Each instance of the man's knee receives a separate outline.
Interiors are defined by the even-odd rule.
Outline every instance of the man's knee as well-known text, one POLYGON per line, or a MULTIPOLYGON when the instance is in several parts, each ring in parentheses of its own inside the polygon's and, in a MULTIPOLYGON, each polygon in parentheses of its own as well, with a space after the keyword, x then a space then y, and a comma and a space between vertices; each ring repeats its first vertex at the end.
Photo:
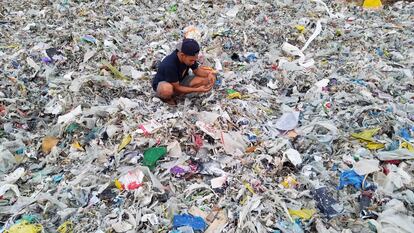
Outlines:
POLYGON ((161 82, 163 83, 159 83, 157 89, 157 93, 160 97, 169 99, 174 94, 174 90, 172 85, 171 84, 166 82, 161 82))

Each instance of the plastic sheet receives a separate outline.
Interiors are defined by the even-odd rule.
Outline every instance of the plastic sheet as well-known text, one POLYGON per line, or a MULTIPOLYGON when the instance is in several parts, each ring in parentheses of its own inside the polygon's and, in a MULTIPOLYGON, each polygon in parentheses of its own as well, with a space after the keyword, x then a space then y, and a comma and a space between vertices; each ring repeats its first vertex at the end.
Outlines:
POLYGON ((348 170, 350 171, 345 171, 341 173, 338 190, 339 189, 343 189, 345 186, 350 185, 354 186, 357 189, 361 189, 363 184, 364 177, 360 175, 359 175, 353 170, 348 170))
POLYGON ((204 220, 201 217, 193 216, 187 214, 184 214, 180 215, 175 215, 173 219, 173 227, 175 228, 183 226, 190 226, 193 230, 198 231, 204 231, 206 228, 206 224, 204 220))

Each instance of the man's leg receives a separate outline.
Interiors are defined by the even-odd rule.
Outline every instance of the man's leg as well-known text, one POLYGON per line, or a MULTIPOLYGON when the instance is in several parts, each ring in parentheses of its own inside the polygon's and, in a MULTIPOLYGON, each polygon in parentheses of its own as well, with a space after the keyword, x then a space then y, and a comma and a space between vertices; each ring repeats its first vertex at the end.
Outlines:
MULTIPOLYGON (((181 83, 180 81, 180 85, 186 86, 188 87, 192 87, 196 88, 204 85, 208 85, 209 82, 207 78, 198 76, 187 76, 181 83)), ((181 96, 186 94, 184 93, 182 93, 176 90, 174 90, 174 94, 181 96)))
POLYGON ((215 78, 213 76, 205 77, 195 76, 191 81, 189 85, 191 87, 209 86, 213 87, 215 82, 215 78))
POLYGON ((157 90, 156 92, 158 97, 165 102, 169 104, 175 105, 176 103, 174 99, 172 98, 174 93, 174 89, 172 85, 172 84, 169 83, 164 81, 158 83, 157 90))
MULTIPOLYGON (((198 76, 188 77, 183 81, 179 84, 184 86, 197 88, 198 87, 205 86, 209 88, 211 90, 214 85, 216 80, 214 76, 204 77, 198 76)), ((186 94, 175 90, 173 90, 173 94, 181 96, 186 94)))

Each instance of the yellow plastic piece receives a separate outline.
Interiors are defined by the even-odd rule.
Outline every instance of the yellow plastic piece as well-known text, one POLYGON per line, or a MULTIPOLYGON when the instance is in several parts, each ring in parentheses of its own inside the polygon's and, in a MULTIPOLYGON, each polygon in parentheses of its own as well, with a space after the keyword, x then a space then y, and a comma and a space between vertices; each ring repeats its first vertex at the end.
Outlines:
POLYGON ((385 145, 382 143, 372 142, 368 142, 366 146, 368 149, 375 150, 385 148, 385 145))
POLYGON ((114 78, 120 80, 129 81, 130 79, 123 74, 116 68, 107 62, 105 60, 103 63, 104 67, 105 66, 114 74, 114 78))
POLYGON ((241 99, 242 97, 240 93, 239 92, 235 92, 228 95, 229 100, 230 99, 237 99, 235 98, 241 99))
POLYGON ((293 217, 297 217, 302 219, 307 220, 311 219, 312 217, 316 212, 316 210, 312 209, 303 209, 297 210, 289 209, 289 214, 293 217))
POLYGON ((9 49, 7 48, 19 49, 20 47, 20 45, 18 44, 9 44, 11 45, 0 46, 0 49, 9 49))
POLYGON ((243 183, 247 190, 251 192, 252 194, 256 194, 255 193, 253 189, 250 184, 244 181, 243 183))
POLYGON ((298 185, 298 183, 295 179, 295 178, 288 176, 287 176, 282 183, 280 184, 286 188, 292 188, 297 185, 298 185))
POLYGON ((382 143, 376 142, 373 138, 373 136, 377 134, 379 132, 380 128, 373 128, 375 129, 371 129, 365 130, 359 133, 355 133, 351 134, 352 137, 360 140, 360 142, 366 142, 366 145, 365 145, 368 149, 375 150, 385 148, 385 145, 382 143))
POLYGON ((303 33, 305 30, 305 26, 301 25, 296 25, 295 28, 301 33, 303 33))
POLYGON ((24 220, 12 226, 7 230, 3 232, 5 233, 41 233, 43 229, 42 225, 38 224, 31 224, 27 221, 24 220))
POLYGON ((363 4, 363 8, 368 9, 378 9, 382 7, 382 5, 381 0, 365 0, 363 4))
POLYGON ((370 142, 374 142, 373 138, 372 137, 377 134, 380 129, 381 128, 375 128, 373 129, 365 130, 359 133, 355 133, 351 134, 351 136, 357 139, 359 139, 363 141, 370 142))
POLYGON ((335 31, 335 35, 338 36, 342 36, 343 33, 342 32, 340 29, 338 29, 335 31))
POLYGON ((75 140, 72 144, 71 146, 76 149, 81 151, 85 151, 84 150, 83 148, 77 140, 75 140))
POLYGON ((115 185, 118 189, 122 191, 123 189, 122 185, 118 179, 115 179, 115 185))
POLYGON ((57 232, 62 233, 73 233, 74 231, 74 226, 73 222, 69 221, 66 221, 58 227, 57 232))
POLYGON ((411 143, 407 142, 406 143, 405 141, 401 143, 401 148, 404 148, 411 152, 414 152, 414 147, 411 143))
POLYGON ((132 140, 132 136, 129 134, 128 134, 123 137, 125 138, 123 138, 121 143, 118 147, 118 152, 125 148, 131 141, 132 140))

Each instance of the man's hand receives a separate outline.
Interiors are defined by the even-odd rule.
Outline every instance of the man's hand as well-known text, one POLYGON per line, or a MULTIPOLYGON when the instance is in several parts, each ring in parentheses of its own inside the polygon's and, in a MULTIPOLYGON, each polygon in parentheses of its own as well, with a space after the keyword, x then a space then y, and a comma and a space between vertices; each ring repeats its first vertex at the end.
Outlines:
POLYGON ((211 73, 210 73, 207 78, 209 81, 209 85, 208 85, 211 89, 215 84, 216 79, 215 74, 211 73))
POLYGON ((201 92, 202 93, 207 92, 211 90, 211 87, 209 86, 201 86, 196 88, 196 92, 201 92))
POLYGON ((209 74, 207 78, 205 78, 207 82, 206 81, 206 85, 203 85, 197 88, 197 91, 200 92, 207 92, 211 90, 215 84, 215 76, 213 74, 209 74))

